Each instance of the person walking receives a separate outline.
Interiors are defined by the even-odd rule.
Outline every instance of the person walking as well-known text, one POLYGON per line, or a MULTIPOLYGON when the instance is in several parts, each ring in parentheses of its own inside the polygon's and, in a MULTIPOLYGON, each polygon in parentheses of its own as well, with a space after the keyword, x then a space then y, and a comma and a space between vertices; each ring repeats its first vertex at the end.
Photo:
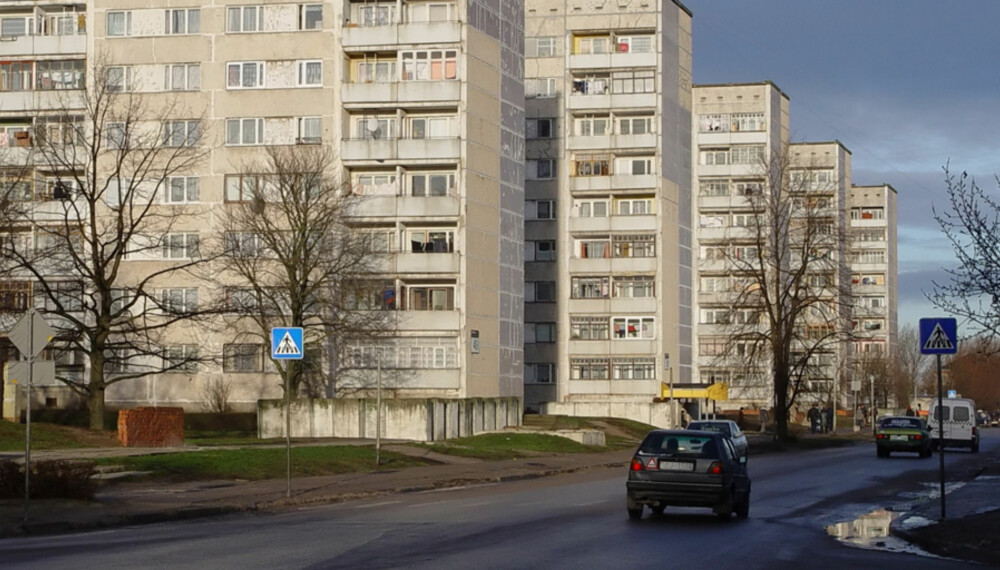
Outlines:
POLYGON ((765 433, 766 425, 769 419, 768 409, 761 407, 759 411, 760 433, 765 433))
POLYGON ((914 417, 915 413, 912 407, 913 406, 908 406, 905 412, 905 416, 910 417, 914 417))
POLYGON ((744 408, 740 406, 739 410, 737 420, 738 427, 742 430, 744 429, 744 418, 745 420, 744 412, 744 408))
POLYGON ((810 423, 811 433, 817 433, 820 428, 821 417, 820 416, 820 412, 816 403, 813 403, 812 406, 807 413, 807 417, 810 423))
POLYGON ((825 407, 823 411, 824 431, 826 433, 831 433, 834 427, 833 423, 834 417, 834 411, 833 404, 831 403, 825 407))

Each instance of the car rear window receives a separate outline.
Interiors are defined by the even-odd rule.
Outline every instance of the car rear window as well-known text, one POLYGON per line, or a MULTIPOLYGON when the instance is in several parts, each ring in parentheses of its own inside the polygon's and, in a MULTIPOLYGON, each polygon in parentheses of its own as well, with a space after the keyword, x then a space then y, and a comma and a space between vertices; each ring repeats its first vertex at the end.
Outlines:
POLYGON ((970 421, 970 413, 969 408, 962 406, 956 406, 953 413, 955 421, 970 421))
POLYGON ((912 418, 887 418, 880 421, 880 427, 885 428, 919 429, 922 427, 922 421, 912 418))
POLYGON ((687 427, 687 429, 694 430, 699 430, 719 432, 728 437, 732 437, 730 426, 726 424, 714 423, 708 423, 692 422, 687 427))
POLYGON ((640 452, 650 454, 661 454, 719 459, 719 450, 715 438, 669 434, 650 434, 643 442, 640 447, 640 452))

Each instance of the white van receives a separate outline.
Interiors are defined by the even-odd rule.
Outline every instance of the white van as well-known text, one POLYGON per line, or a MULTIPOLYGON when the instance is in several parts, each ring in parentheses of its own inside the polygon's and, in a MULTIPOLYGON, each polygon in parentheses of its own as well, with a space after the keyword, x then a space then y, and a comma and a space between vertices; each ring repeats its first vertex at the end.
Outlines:
POLYGON ((943 417, 944 432, 943 437, 943 447, 969 447, 972 453, 979 452, 979 434, 976 424, 976 410, 975 403, 972 399, 953 398, 943 399, 943 413, 938 412, 938 400, 932 400, 928 416, 928 426, 930 430, 932 444, 936 447, 940 438, 939 421, 943 417))

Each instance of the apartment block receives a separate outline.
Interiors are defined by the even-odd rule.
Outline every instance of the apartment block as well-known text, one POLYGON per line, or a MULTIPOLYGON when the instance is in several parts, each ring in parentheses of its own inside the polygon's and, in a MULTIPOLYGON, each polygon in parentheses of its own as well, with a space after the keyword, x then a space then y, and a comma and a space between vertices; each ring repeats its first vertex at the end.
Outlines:
POLYGON ((666 382, 689 382, 692 374, 692 308, 691 101, 691 15, 679 2, 532 1, 526 3, 525 78, 526 113, 525 252, 525 408, 560 413, 616 413, 615 404, 650 404, 666 382))
POLYGON ((897 191, 889 184, 873 186, 852 186, 848 194, 850 261, 853 300, 852 328, 857 338, 853 345, 855 358, 860 361, 871 355, 890 356, 897 354, 898 310, 897 202, 897 191))

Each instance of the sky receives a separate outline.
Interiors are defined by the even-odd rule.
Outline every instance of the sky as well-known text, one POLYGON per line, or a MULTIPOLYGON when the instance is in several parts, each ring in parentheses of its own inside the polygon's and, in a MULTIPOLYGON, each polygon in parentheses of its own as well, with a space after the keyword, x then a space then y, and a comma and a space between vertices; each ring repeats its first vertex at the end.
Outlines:
POLYGON ((948 279, 943 268, 956 266, 955 256, 934 218, 933 209, 948 209, 943 170, 947 164, 954 173, 967 172, 981 187, 997 190, 995 175, 1000 174, 1000 33, 1000 3, 995 0, 967 0, 960 2, 928 0, 680 0, 693 14, 693 81, 697 84, 772 82, 789 96, 791 142, 838 140, 851 151, 853 185, 890 184, 898 193, 899 326, 916 325, 921 317, 948 316, 928 302, 924 294, 948 279))

